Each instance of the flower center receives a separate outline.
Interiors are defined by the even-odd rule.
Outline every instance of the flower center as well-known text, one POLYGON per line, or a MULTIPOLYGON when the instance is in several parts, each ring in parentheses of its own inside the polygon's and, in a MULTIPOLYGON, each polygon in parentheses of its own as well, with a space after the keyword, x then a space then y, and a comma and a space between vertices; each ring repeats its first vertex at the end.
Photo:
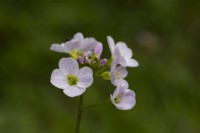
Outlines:
POLYGON ((121 102, 122 98, 122 94, 121 93, 116 97, 114 99, 115 103, 117 104, 121 102))
POLYGON ((116 79, 121 79, 122 78, 119 72, 117 71, 115 71, 116 79))
POLYGON ((72 58, 77 59, 78 59, 78 58, 80 55, 79 51, 75 49, 70 52, 70 53, 72 57, 72 58))
POLYGON ((71 74, 67 76, 67 81, 69 85, 75 85, 79 82, 78 81, 77 77, 71 74))

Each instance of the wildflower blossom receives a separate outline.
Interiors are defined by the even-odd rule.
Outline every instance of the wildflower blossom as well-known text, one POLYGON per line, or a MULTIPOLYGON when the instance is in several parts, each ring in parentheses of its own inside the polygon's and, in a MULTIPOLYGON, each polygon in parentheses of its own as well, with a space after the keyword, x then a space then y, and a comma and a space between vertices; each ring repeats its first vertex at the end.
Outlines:
POLYGON ((110 95, 111 101, 116 108, 120 110, 128 110, 132 109, 135 105, 136 104, 135 93, 131 90, 126 88, 128 87, 122 85, 120 86, 118 86, 115 90, 112 96, 110 93, 110 95))
POLYGON ((126 67, 121 66, 117 66, 119 67, 112 68, 110 74, 110 78, 113 85, 118 86, 123 84, 127 86, 128 88, 128 82, 125 80, 124 79, 127 75, 128 73, 126 69, 126 67))
POLYGON ((80 44, 84 39, 83 35, 81 34, 83 33, 76 33, 72 39, 71 40, 64 43, 58 44, 51 44, 53 45, 49 48, 53 51, 62 53, 66 53, 71 54, 69 53, 73 51, 73 50, 78 48, 80 44))
POLYGON ((83 34, 82 33, 78 33, 76 34, 75 34, 73 38, 71 40, 64 43, 58 44, 52 44, 51 48, 50 49, 56 52, 66 53, 70 54, 73 58, 77 59, 79 55, 85 54, 86 55, 91 55, 92 51, 97 45, 101 45, 101 43, 97 41, 93 38, 92 37, 88 38, 84 38, 83 34))
POLYGON ((72 97, 78 96, 84 93, 87 87, 88 88, 93 82, 93 76, 92 78, 93 73, 92 69, 88 67, 84 67, 79 70, 79 67, 77 61, 70 57, 68 58, 62 58, 59 62, 59 69, 55 69, 52 73, 51 78, 50 80, 53 85, 58 88, 63 89, 63 91, 67 96, 72 97))
POLYGON ((117 63, 121 65, 127 67, 125 66, 130 67, 137 67, 139 65, 137 61, 134 59, 132 59, 132 51, 131 49, 127 47, 126 43, 122 42, 117 42, 115 46, 115 43, 112 37, 110 36, 108 36, 107 39, 110 50, 113 58, 118 58, 118 62, 117 63))
POLYGON ((128 74, 127 69, 126 71, 126 67, 122 66, 117 66, 118 61, 119 57, 118 59, 117 57, 113 59, 110 69, 110 79, 112 84, 116 86, 123 85, 127 86, 128 89, 128 82, 125 80, 124 79, 128 74))

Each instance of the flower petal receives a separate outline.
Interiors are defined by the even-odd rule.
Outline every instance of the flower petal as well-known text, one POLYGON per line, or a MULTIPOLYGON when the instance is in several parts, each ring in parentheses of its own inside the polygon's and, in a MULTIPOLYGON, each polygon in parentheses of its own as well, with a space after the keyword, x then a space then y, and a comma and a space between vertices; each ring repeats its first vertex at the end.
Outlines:
POLYGON ((114 56, 112 61, 111 68, 110 70, 113 71, 115 70, 117 65, 119 61, 119 58, 116 56, 114 56))
POLYGON ((113 103, 113 105, 117 107, 122 105, 119 105, 119 103, 116 103, 114 99, 119 95, 120 91, 120 87, 118 86, 113 93, 113 95, 110 94, 110 98, 112 103, 113 103))
POLYGON ((113 85, 118 86, 124 86, 126 88, 130 87, 129 86, 128 82, 126 80, 122 79, 118 79, 114 81, 113 85))
POLYGON ((70 57, 68 58, 62 58, 59 62, 59 67, 61 71, 65 74, 70 74, 77 75, 78 73, 79 65, 78 67, 78 62, 72 58, 70 57))
POLYGON ((84 67, 80 69, 78 75, 78 84, 76 84, 80 87, 86 88, 90 86, 91 86, 91 85, 93 82, 93 76, 92 78, 93 73, 92 69, 88 67, 84 67))
POLYGON ((107 36, 107 39, 110 50, 112 55, 114 55, 115 42, 114 41, 112 37, 111 36, 107 36))
POLYGON ((50 49, 54 51, 64 53, 68 53, 70 54, 72 50, 79 50, 80 46, 80 45, 84 39, 84 37, 82 33, 76 33, 72 39, 71 40, 61 44, 62 45, 58 44, 52 44, 51 48, 50 49))
POLYGON ((113 94, 114 95, 110 95, 111 101, 117 109, 122 110, 128 110, 134 107, 136 103, 135 96, 135 94, 132 90, 128 89, 124 86, 118 86, 115 90, 113 94), (119 97, 120 100, 117 104, 114 99, 117 97, 119 97))
POLYGON ((127 58, 119 58, 119 64, 123 66, 124 67, 138 67, 139 65, 139 64, 135 59, 127 58))
POLYGON ((129 48, 128 48, 126 43, 122 42, 118 42, 116 45, 116 47, 118 47, 120 51, 120 53, 122 57, 131 58, 132 56, 132 50, 129 48))
POLYGON ((81 44, 84 39, 84 37, 82 33, 76 33, 73 38, 74 39, 69 40, 71 41, 66 42, 66 46, 65 44, 66 48, 67 49, 71 52, 73 50, 79 50, 81 44))
POLYGON ((93 50, 95 49, 93 48, 95 48, 97 44, 98 44, 100 43, 93 38, 91 36, 90 38, 86 38, 82 41, 80 45, 79 50, 83 52, 87 52, 93 50))
POLYGON ((118 62, 121 66, 126 67, 127 67, 127 60, 126 62, 125 58, 120 57, 118 62))
POLYGON ((75 34, 73 38, 74 40, 81 41, 85 38, 84 37, 82 33, 79 32, 75 34))
POLYGON ((82 88, 78 86, 69 86, 69 87, 63 90, 63 91, 67 96, 72 97, 78 96, 82 94, 86 91, 86 88, 82 88))
POLYGON ((120 89, 119 91, 119 87, 117 87, 113 93, 113 98, 117 97, 119 93, 120 89))
POLYGON ((119 72, 121 77, 124 78, 128 75, 128 73, 126 69, 126 67, 120 66, 119 65, 116 69, 117 72, 119 72))
POLYGON ((73 50, 77 50, 78 49, 80 45, 80 41, 75 40, 77 41, 72 40, 65 43, 65 48, 68 52, 69 53, 73 51, 73 50))
POLYGON ((65 74, 64 76, 63 73, 58 69, 56 69, 52 72, 50 81, 51 83, 52 84, 56 87, 62 89, 66 89, 69 85, 67 82, 65 74))
POLYGON ((60 44, 52 44, 50 48, 52 51, 63 53, 66 53, 67 51, 64 46, 64 43, 60 44))
POLYGON ((129 86, 127 81, 122 78, 125 78, 126 77, 128 73, 125 67, 121 66, 116 67, 118 68, 112 68, 114 69, 110 71, 110 75, 111 83, 116 86, 126 86, 128 89, 128 85, 129 86), (116 74, 116 72, 119 72, 119 75, 116 74))
POLYGON ((131 67, 138 67, 139 65, 139 63, 134 59, 125 58, 126 64, 126 66, 131 67))
POLYGON ((119 103, 124 106, 121 107, 121 110, 128 110, 134 107, 136 103, 135 95, 134 91, 133 91, 129 89, 128 88, 124 95, 122 101, 119 103))
POLYGON ((117 105, 116 104, 114 100, 115 97, 114 96, 110 94, 110 99, 113 105, 117 105))
POLYGON ((110 73, 110 79, 112 84, 115 85, 116 77, 115 73, 116 72, 112 71, 110 73))

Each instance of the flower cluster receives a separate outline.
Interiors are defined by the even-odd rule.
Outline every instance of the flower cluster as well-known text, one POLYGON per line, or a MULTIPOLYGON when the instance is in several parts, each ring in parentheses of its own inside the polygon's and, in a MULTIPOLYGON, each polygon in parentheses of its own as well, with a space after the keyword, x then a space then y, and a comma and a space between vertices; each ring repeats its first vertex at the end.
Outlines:
POLYGON ((99 76, 106 80, 110 80, 111 82, 116 88, 112 96, 110 93, 110 100, 116 108, 122 110, 129 110, 134 106, 136 102, 135 98, 135 94, 129 87, 128 82, 124 79, 128 74, 126 67, 136 67, 139 65, 137 61, 132 58, 132 50, 123 42, 118 42, 115 44, 114 40, 109 35, 107 38, 108 43, 112 56, 109 58, 101 58, 102 50, 103 52, 103 47, 102 43, 91 37, 85 38, 82 33, 76 33, 72 39, 66 42, 59 44, 52 44, 50 49, 53 51, 62 53, 66 53, 71 57, 60 59, 59 64, 59 69, 56 69, 52 72, 50 82, 56 87, 62 89, 65 94, 70 97, 80 96, 85 92, 87 88, 91 86, 93 82, 93 75, 99 76))

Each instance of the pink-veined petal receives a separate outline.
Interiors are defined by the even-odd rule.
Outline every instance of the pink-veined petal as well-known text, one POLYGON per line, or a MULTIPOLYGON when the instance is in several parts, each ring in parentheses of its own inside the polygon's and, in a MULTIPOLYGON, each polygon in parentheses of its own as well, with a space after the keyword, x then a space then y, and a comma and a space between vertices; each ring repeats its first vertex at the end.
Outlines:
POLYGON ((66 76, 58 69, 56 69, 52 72, 50 82, 56 87, 62 89, 66 89, 69 85, 67 82, 66 76))
POLYGON ((79 65, 78 67, 78 62, 74 59, 70 57, 68 58, 62 58, 59 62, 59 67, 62 72, 66 74, 70 74, 77 75, 78 73, 79 65))
POLYGON ((78 86, 74 85, 75 86, 70 86, 62 91, 67 95, 67 96, 72 97, 80 96, 81 95, 85 92, 86 88, 82 88, 78 86))
POLYGON ((84 67, 80 69, 78 75, 78 84, 76 84, 80 87, 86 88, 90 86, 91 86, 91 85, 93 82, 93 75, 92 77, 93 73, 93 72, 91 68, 88 67, 84 67))

